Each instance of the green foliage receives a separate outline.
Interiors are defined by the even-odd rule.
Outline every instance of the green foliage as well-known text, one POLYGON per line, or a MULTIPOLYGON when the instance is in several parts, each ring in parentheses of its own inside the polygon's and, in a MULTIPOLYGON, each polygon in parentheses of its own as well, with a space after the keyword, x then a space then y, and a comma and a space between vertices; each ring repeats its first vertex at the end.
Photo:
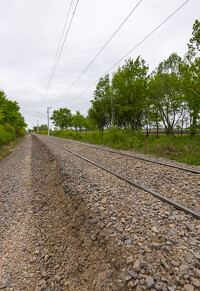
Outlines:
POLYGON ((166 132, 168 135, 172 134, 173 136, 173 131, 175 126, 178 121, 178 113, 180 109, 183 99, 181 95, 180 82, 179 66, 181 59, 177 54, 173 53, 168 59, 161 63, 159 65, 156 72, 152 76, 149 83, 149 88, 150 102, 155 113, 153 113, 154 117, 158 114, 158 118, 163 122, 166 132))
POLYGON ((48 131, 39 131, 39 134, 46 135, 48 135, 48 131))
POLYGON ((199 91, 200 85, 200 58, 196 57, 193 61, 190 58, 189 62, 187 58, 180 64, 181 80, 181 88, 184 95, 184 99, 186 103, 189 110, 191 122, 190 130, 190 134, 192 137, 195 133, 198 127, 198 123, 200 111, 200 89, 199 91))
POLYGON ((147 74, 148 70, 148 66, 145 65, 145 61, 139 56, 134 62, 132 59, 125 61, 125 65, 122 66, 122 68, 118 68, 117 72, 113 74, 112 85, 114 96, 115 118, 115 124, 121 127, 125 128, 129 126, 133 129, 134 134, 142 128, 142 123, 146 101, 147 91, 147 84, 148 78, 147 74))
POLYGON ((103 132, 104 128, 105 127, 109 127, 111 123, 111 99, 112 95, 109 77, 107 74, 104 78, 100 78, 93 95, 94 99, 94 100, 91 101, 92 105, 88 112, 88 117, 96 124, 97 128, 103 132))
POLYGON ((20 127, 22 128, 27 126, 24 120, 24 119, 19 111, 20 108, 17 102, 16 101, 12 101, 7 99, 5 94, 4 91, 0 91, 0 124, 10 124, 15 127, 20 127))
MULTIPOLYGON (((111 81, 108 74, 100 78, 93 95, 94 99, 91 101, 91 105, 86 118, 78 111, 72 116, 70 110, 66 108, 54 111, 51 118, 56 126, 63 130, 73 126, 76 131, 76 135, 72 134, 72 139, 85 138, 80 133, 84 128, 87 132, 92 131, 87 137, 88 141, 92 135, 97 143, 116 143, 116 148, 119 144, 129 149, 129 143, 133 143, 135 147, 140 147, 141 142, 138 134, 145 129, 148 137, 152 128, 156 128, 158 137, 159 128, 164 128, 166 135, 174 135, 174 129, 178 128, 182 131, 184 127, 190 128, 190 136, 195 135, 200 126, 200 58, 198 55, 200 48, 200 21, 196 20, 193 26, 193 36, 190 40, 189 49, 184 60, 174 52, 165 60, 159 64, 155 71, 149 77, 148 72, 148 67, 143 59, 139 55, 135 60, 129 59, 113 73, 111 81), (124 140, 125 133, 124 130, 130 131, 124 140), (137 135, 136 140, 132 135, 137 135)), ((0 120, 5 118, 0 110, 0 120)))
POLYGON ((200 154, 199 156, 200 148, 200 134, 195 134, 197 135, 192 138, 188 135, 180 136, 174 136, 176 137, 162 135, 157 139, 154 135, 150 135, 147 140, 147 153, 163 157, 192 165, 200 165, 200 154))
POLYGON ((48 126, 45 124, 40 125, 42 126, 34 126, 33 129, 34 133, 35 132, 39 131, 40 134, 40 131, 45 132, 43 131, 48 131, 48 126))
POLYGON ((41 124, 43 125, 39 126, 39 131, 48 131, 48 126, 45 124, 41 124))
POLYGON ((9 125, 4 125, 0 124, 0 146, 5 145, 7 144, 15 138, 15 128, 13 126, 9 125))
POLYGON ((72 126, 72 117, 71 110, 70 110, 66 108, 60 108, 62 109, 52 111, 54 112, 50 119, 52 119, 55 126, 57 126, 61 129, 66 129, 71 126, 72 126))
MULTIPOLYGON (((24 137, 19 137, 9 142, 8 144, 0 146, 0 160, 7 156, 8 155, 12 152, 13 152, 14 148, 19 145, 23 138, 24 137)), ((1 128, 1 124, 0 126, 1 128)))
POLYGON ((23 136, 27 133, 26 132, 24 128, 26 125, 24 119, 19 111, 19 107, 17 103, 18 102, 14 102, 7 99, 5 93, 2 91, 0 91, 0 147, 7 144, 11 141, 15 139, 17 137, 23 136))
MULTIPOLYGON (((159 138, 152 134, 147 139, 147 154, 150 154, 163 157, 185 163, 192 165, 200 165, 200 134, 198 134, 192 138, 188 135, 180 136, 175 136, 159 135, 159 138)), ((131 150, 135 150, 144 153, 145 141, 145 135, 141 133, 134 135, 132 131, 128 129, 124 130, 121 130, 117 128, 111 128, 108 130, 104 131, 103 135, 100 131, 95 131, 88 133, 80 133, 77 135, 74 131, 70 130, 66 131, 57 131, 51 132, 54 136, 76 140, 79 140, 83 142, 88 142, 92 144, 102 144, 116 149, 131 150)))
POLYGON ((84 128, 86 124, 85 123, 85 117, 79 112, 81 111, 76 111, 76 114, 72 116, 72 123, 73 127, 76 129, 76 133, 78 128, 80 131, 84 128))
POLYGON ((190 43, 188 44, 188 48, 194 52, 195 50, 200 51, 200 22, 199 20, 195 20, 194 24, 193 25, 193 30, 192 35, 194 36, 190 39, 190 43))
POLYGON ((26 135, 26 131, 25 128, 17 127, 16 130, 16 137, 22 137, 26 135))

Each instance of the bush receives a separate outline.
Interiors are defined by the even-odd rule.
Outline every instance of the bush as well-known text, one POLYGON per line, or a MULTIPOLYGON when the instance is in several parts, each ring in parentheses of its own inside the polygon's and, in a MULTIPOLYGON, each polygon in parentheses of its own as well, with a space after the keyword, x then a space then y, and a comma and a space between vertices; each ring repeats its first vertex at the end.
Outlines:
POLYGON ((18 128, 20 127, 16 128, 16 137, 21 137, 25 135, 26 133, 26 132, 25 128, 18 128))
POLYGON ((39 131, 39 134, 46 135, 48 135, 48 131, 39 131))
POLYGON ((0 146, 5 145, 7 144, 15 138, 16 132, 14 127, 10 125, 1 125, 0 123, 0 146))
POLYGON ((51 134, 51 135, 62 138, 66 138, 67 140, 67 138, 71 139, 75 139, 75 135, 76 135, 74 131, 72 130, 66 130, 68 131, 62 130, 54 130, 56 131, 52 131, 51 134))

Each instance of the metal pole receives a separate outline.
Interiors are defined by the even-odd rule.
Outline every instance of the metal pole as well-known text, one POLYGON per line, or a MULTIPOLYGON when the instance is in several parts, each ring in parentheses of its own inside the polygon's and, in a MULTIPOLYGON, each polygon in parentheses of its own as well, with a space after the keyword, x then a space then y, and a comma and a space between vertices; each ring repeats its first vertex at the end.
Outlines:
POLYGON ((38 125, 39 120, 37 120, 37 134, 39 134, 39 123, 38 125))

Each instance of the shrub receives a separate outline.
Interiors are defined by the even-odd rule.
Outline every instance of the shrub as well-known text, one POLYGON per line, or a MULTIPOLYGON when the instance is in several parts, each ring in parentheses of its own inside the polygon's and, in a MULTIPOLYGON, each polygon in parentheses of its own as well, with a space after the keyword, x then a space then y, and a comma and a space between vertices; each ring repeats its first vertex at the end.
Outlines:
POLYGON ((15 133, 16 135, 15 128, 13 126, 9 125, 1 125, 0 123, 0 146, 8 144, 9 142, 15 138, 15 133))
POLYGON ((19 127, 17 128, 16 129, 16 137, 20 137, 25 135, 26 133, 26 132, 25 128, 21 128, 19 127))
POLYGON ((46 135, 48 135, 48 131, 39 131, 39 134, 46 135))

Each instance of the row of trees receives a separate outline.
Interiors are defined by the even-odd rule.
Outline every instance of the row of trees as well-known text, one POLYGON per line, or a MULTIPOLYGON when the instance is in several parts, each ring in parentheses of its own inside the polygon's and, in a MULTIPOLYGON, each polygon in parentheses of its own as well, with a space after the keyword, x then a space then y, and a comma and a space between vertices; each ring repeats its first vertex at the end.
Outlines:
POLYGON ((82 131, 82 129, 88 130, 90 129, 94 129, 95 127, 95 123, 92 122, 88 117, 84 117, 80 112, 81 111, 75 111, 77 112, 73 115, 69 109, 65 108, 62 108, 58 110, 54 110, 52 115, 50 119, 52 119, 55 126, 59 127, 61 129, 67 129, 70 127, 74 127, 76 131, 78 130, 82 131))
MULTIPOLYGON (((35 126, 33 127, 33 131, 36 132, 37 132, 37 128, 39 131, 48 131, 48 126, 45 124, 43 124, 37 127, 38 126, 35 126)), ((32 132, 32 130, 29 131, 32 132)))
POLYGON ((151 128, 155 128, 164 127, 166 134, 170 135, 174 135, 174 128, 180 127, 181 128, 190 126, 190 136, 194 135, 199 126, 200 100, 200 59, 199 55, 200 47, 200 23, 197 19, 193 26, 193 35, 188 45, 188 51, 183 59, 174 52, 169 58, 159 64, 155 71, 148 75, 149 69, 145 62, 140 56, 134 60, 128 59, 123 66, 113 73, 112 79, 107 75, 99 80, 93 95, 94 99, 91 102, 91 108, 89 109, 87 118, 84 118, 78 110, 72 117, 70 110, 66 108, 54 111, 52 117, 55 125, 61 128, 66 128, 72 126, 80 129, 90 127, 92 124, 102 131, 106 128, 113 126, 120 128, 131 128, 134 134, 145 127, 148 135, 151 128))

